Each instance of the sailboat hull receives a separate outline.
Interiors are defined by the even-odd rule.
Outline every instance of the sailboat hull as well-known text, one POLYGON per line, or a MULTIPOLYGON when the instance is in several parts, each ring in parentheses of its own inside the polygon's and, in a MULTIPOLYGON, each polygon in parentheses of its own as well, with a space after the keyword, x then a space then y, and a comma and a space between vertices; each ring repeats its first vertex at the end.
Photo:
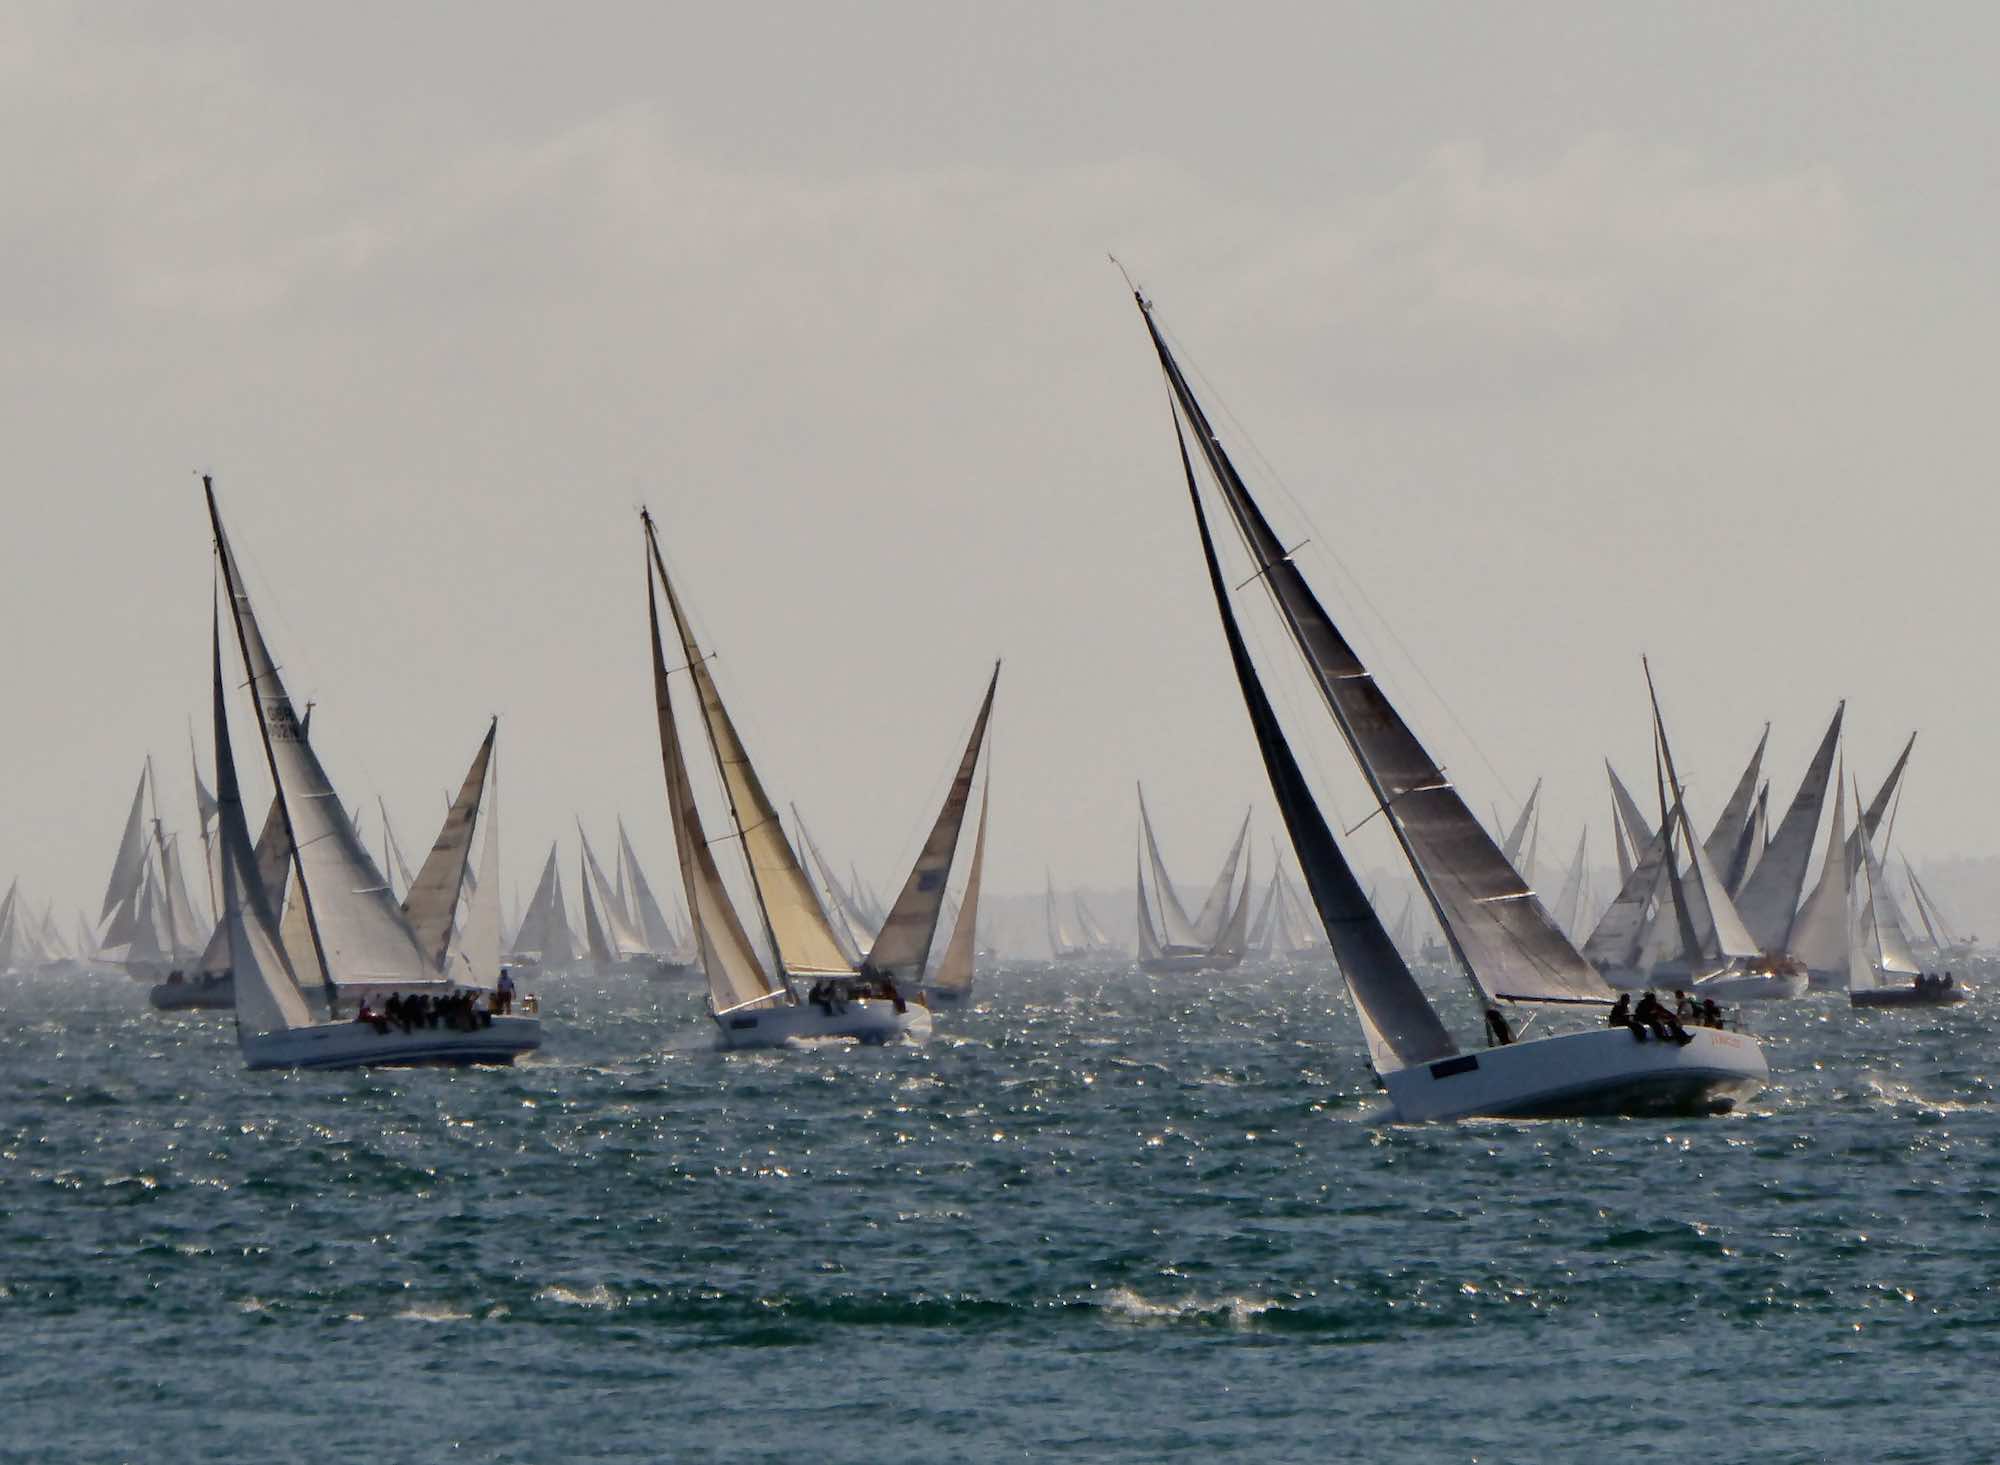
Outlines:
POLYGON ((766 1006, 713 1015, 724 1048, 772 1048, 831 1041, 854 1041, 872 1045, 895 1041, 922 1042, 929 1038, 932 1024, 930 1011, 919 1002, 906 1002, 900 1013, 892 1002, 877 998, 852 999, 828 1009, 809 1002, 786 1006, 766 1006))
POLYGON ((1770 1071, 1760 1046, 1748 1036, 1703 1028, 1692 1029, 1690 1044, 1635 1039, 1628 1030, 1604 1028, 1515 1043, 1390 1072, 1383 1077, 1398 1120, 1416 1122, 1478 1117, 1541 1118, 1604 1116, 1670 1116, 1725 1112, 1767 1085, 1770 1071))
POLYGON ((1919 989, 1913 986, 1892 987, 1856 990, 1849 992, 1852 1007, 1931 1007, 1957 1004, 1965 1001, 1968 995, 1966 987, 1956 985, 1947 989, 1932 988, 1919 989))
POLYGON ((228 973, 201 973, 190 979, 168 980, 156 984, 149 990, 148 999, 151 1006, 164 1011, 197 1010, 233 1010, 235 1003, 233 976, 228 973))
POLYGON ((393 1024, 386 1033, 378 1033, 373 1025, 359 1022, 331 1023, 257 1034, 239 1033, 239 1042, 247 1066, 253 1070, 283 1068, 320 1069, 389 1066, 508 1064, 541 1046, 541 1023, 538 1017, 498 1016, 489 1025, 469 1030, 418 1027, 406 1033, 393 1024))

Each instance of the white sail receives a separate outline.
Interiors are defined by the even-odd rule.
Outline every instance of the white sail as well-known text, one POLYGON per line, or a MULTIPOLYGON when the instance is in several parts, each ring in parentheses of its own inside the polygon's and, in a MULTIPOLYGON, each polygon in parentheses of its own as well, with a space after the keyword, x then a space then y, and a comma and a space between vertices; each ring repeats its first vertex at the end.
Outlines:
POLYGON ((342 802, 301 728, 278 668, 270 654, 220 518, 211 485, 204 481, 230 606, 271 774, 286 814, 296 876, 309 928, 330 982, 420 986, 435 980, 434 968, 356 834, 342 802))
POLYGON ((5 898, 0 903, 0 972, 14 971, 22 965, 17 952, 19 943, 18 896, 18 876, 10 883, 5 898))
POLYGON ((1848 971, 1848 950, 1852 943, 1853 874, 1844 855, 1847 839, 1843 764, 1835 785, 1835 803, 1820 878, 1795 919, 1789 944, 1790 952, 1814 972, 1831 974, 1848 971))
POLYGON ((1193 922, 1197 940, 1200 944, 1211 947, 1218 945, 1226 923, 1231 918, 1237 886, 1236 874, 1242 860, 1250 821, 1250 812, 1246 811, 1245 818, 1222 869, 1193 922))
MULTIPOLYGON (((1246 852, 1243 861, 1244 875, 1239 894, 1211 950, 1217 956, 1239 960, 1246 949, 1250 906, 1252 901, 1253 876, 1251 856, 1246 852)), ((1248 819, 1246 814, 1246 833, 1248 819)))
POLYGON ((1072 906, 1083 945, 1094 954, 1106 954, 1117 950, 1118 946, 1108 935, 1090 910, 1081 893, 1072 895, 1072 906))
POLYGON ((658 724, 668 801, 688 909, 708 986, 711 1011, 720 1014, 789 995, 785 984, 766 975, 729 898, 700 819, 682 749, 662 645, 653 576, 671 593, 649 515, 641 514, 649 552, 647 579, 650 642, 658 724))
POLYGON ((544 967, 558 967, 574 960, 576 953, 563 902, 556 845, 552 842, 541 876, 516 934, 514 952, 523 957, 539 957, 544 967))
MULTIPOLYGON (((1164 955, 1164 946, 1155 927, 1147 894, 1144 864, 1143 836, 1135 861, 1137 952, 1138 958, 1142 963, 1159 959, 1164 955)), ((1059 959, 1064 953, 1056 946, 1056 928, 1051 924, 1052 955, 1059 959)), ((1053 894, 1050 890, 1050 914, 1054 911, 1053 894)))
POLYGON ((699 648, 683 608, 655 550, 655 559, 690 677, 694 685, 710 743, 769 936, 787 974, 852 976, 855 966, 846 959, 716 688, 707 659, 699 648))
POLYGON ((1748 930, 1763 951, 1776 955, 1785 953, 1812 856, 1828 783, 1831 778, 1844 710, 1844 701, 1837 709, 1806 774, 1769 847, 1741 889, 1736 905, 1748 930))
MULTIPOLYGON (((1052 958, 1058 960, 1075 954, 1079 948, 1079 943, 1062 918, 1052 880, 1052 874, 1045 869, 1045 924, 1052 958)), ((1143 902, 1143 887, 1140 896, 1143 902)))
MULTIPOLYGON (((1609 987, 1556 927, 1327 613, 1238 475, 1146 308, 1145 319, 1177 403, 1248 551, 1258 579, 1268 592, 1429 900, 1469 979, 1486 1001, 1610 1000, 1609 987)), ((1380 944, 1401 967, 1384 932, 1380 944)))
POLYGON ((974 773, 985 739, 1000 668, 997 661, 959 766, 947 790, 944 802, 903 886, 887 913, 882 929, 860 967, 864 972, 915 981, 920 975, 933 940, 970 795, 974 773))
POLYGON ((1140 784, 1138 794, 1142 832, 1153 875, 1153 887, 1160 914, 1160 930, 1166 947, 1187 950, 1206 948, 1213 941, 1213 936, 1204 939, 1194 923, 1188 917, 1176 893, 1161 856, 1140 784))
POLYGON ((454 932, 455 920, 471 866, 475 828, 487 788, 489 768, 497 734, 497 718, 491 722, 430 851, 419 870, 401 907, 430 965, 442 974, 454 932))
POLYGON ((872 945, 879 927, 869 922, 851 891, 838 879, 830 863, 810 834, 795 803, 792 808, 794 821, 811 863, 818 875, 825 914, 846 959, 858 966, 862 956, 872 945))
POLYGON ((1666 890, 1668 846, 1664 831, 1650 837, 1634 867, 1582 948, 1583 954, 1602 972, 1628 972, 1650 967, 1652 962, 1643 959, 1642 947, 1649 929, 1649 915, 1666 890))
POLYGON ((983 866, 991 776, 989 771, 986 787, 982 792, 980 812, 963 899, 943 953, 931 977, 931 984, 945 990, 963 993, 970 990, 975 975, 977 918, 983 866))
POLYGON ((1745 830, 1738 857, 1725 877, 1732 899, 1738 897, 1768 849, 1768 822, 1769 784, 1765 783, 1761 788, 1749 822, 1745 830))
POLYGON ((1900 914, 1897 910, 1882 867, 1871 842, 1864 842, 1867 885, 1866 890, 1877 955, 1877 966, 1881 972, 1901 976, 1913 976, 1923 970, 1910 945, 1900 914))
POLYGON ((579 819, 578 829, 582 850, 587 920, 594 910, 589 897, 595 889, 595 912, 601 919, 601 934, 609 956, 599 958, 593 948, 593 960, 620 960, 647 954, 648 948, 643 934, 636 928, 606 877, 583 831, 579 819))
MULTIPOLYGON (((290 858, 289 844, 284 833, 282 810, 274 797, 253 850, 259 885, 270 908, 276 910, 283 898, 290 858)), ((229 933, 224 922, 219 919, 195 969, 203 974, 222 975, 229 971, 229 933)))
POLYGON ((623 869, 632 910, 648 951, 656 955, 686 959, 682 941, 669 923, 640 867, 621 817, 617 821, 619 844, 619 859, 623 869))
MULTIPOLYGON (((104 921, 123 905, 129 909, 137 900, 145 853, 145 841, 143 829, 143 806, 150 768, 150 758, 142 768, 108 881, 99 922, 104 921)), ((128 934, 107 934, 107 945, 130 939, 128 934)))
POLYGON ((250 844, 230 738, 222 670, 218 620, 212 639, 217 832, 223 908, 219 923, 225 935, 227 969, 233 973, 234 1000, 239 1034, 277 1031, 311 1025, 312 1017, 275 935, 275 922, 268 892, 260 876, 258 857, 250 844))
POLYGON ((1529 874, 1519 860, 1525 839, 1534 817, 1543 780, 1538 778, 1502 845, 1502 856, 1527 879, 1529 874))
POLYGON ((1623 831, 1636 860, 1639 852, 1646 848, 1655 832, 1648 824, 1640 808, 1607 760, 1606 766, 1615 805, 1623 831))
POLYGON ((1560 928, 1574 939, 1580 923, 1580 913, 1587 858, 1587 826, 1584 827, 1551 914, 1560 928))
POLYGON ((593 964, 603 966, 611 964, 615 958, 604 923, 600 917, 599 898, 586 855, 580 862, 580 887, 584 918, 584 957, 593 964))
POLYGON ((378 806, 383 827, 385 859, 384 870, 392 880, 392 894, 397 894, 399 899, 406 899, 416 880, 408 865, 386 809, 386 802, 378 794, 378 806))
POLYGON ((1703 846, 1712 866, 1726 878, 1732 861, 1737 853, 1746 829, 1753 816, 1753 806, 1763 759, 1768 742, 1771 725, 1767 722, 1751 757, 1703 846))

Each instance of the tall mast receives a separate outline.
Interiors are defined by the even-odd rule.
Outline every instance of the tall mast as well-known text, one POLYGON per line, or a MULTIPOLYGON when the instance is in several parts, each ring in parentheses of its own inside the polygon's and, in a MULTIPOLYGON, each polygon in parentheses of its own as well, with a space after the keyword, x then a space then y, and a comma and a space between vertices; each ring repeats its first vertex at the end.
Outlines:
MULTIPOLYGON (((291 860, 308 929, 322 978, 329 1015, 335 1010, 338 992, 328 961, 290 809, 289 801, 272 743, 272 731, 251 657, 241 609, 247 602, 247 592, 236 583, 236 571, 222 525, 210 475, 203 474, 203 487, 239 647, 258 714, 256 722, 274 784, 275 796, 291 854, 291 860)), ((295 727, 287 729, 289 736, 303 737, 303 732, 295 727)))

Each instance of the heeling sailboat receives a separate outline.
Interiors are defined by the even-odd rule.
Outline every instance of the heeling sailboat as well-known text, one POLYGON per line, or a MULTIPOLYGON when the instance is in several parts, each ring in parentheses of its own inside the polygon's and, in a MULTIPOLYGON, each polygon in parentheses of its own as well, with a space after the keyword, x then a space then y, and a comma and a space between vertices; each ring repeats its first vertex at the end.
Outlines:
POLYGON ((1276 801, 1356 1007, 1371 1055, 1398 1115, 1406 1119, 1720 1110, 1765 1084, 1769 1073, 1760 1047, 1748 1037, 1702 1028, 1686 1044, 1636 1040, 1631 1032, 1602 1027, 1502 1044, 1478 1053, 1462 1053, 1402 960, 1321 814, 1258 676, 1230 603, 1182 427, 1183 420, 1278 612, 1483 1006, 1505 1003, 1609 1004, 1611 992, 1558 930, 1417 739, 1321 605, 1238 475, 1174 359, 1147 300, 1134 293, 1174 398, 1181 460, 1219 619, 1276 801))
POLYGON ((1051 873, 1045 869, 1045 897, 1044 908, 1046 932, 1052 961, 1058 964, 1069 964, 1081 961, 1090 955, 1087 945, 1079 941, 1060 912, 1051 873))
MULTIPOLYGON (((336 1067, 424 1063, 504 1063, 540 1046, 539 1018, 500 1016, 465 1027, 412 1028, 339 1020, 341 988, 436 989, 447 984, 369 858, 338 796, 305 735, 264 637, 226 537, 211 481, 204 475, 204 492, 237 641, 285 833, 291 872, 328 1020, 312 1020, 262 888, 252 896, 253 919, 244 919, 241 893, 225 880, 225 895, 236 907, 226 918, 236 990, 239 1044, 249 1067, 336 1067)), ((222 689, 219 627, 214 652, 218 803, 228 805, 226 842, 239 846, 233 879, 256 880, 229 744, 222 689)))
POLYGON ((689 909, 709 990, 709 1010, 726 1047, 767 1047, 808 1040, 853 1039, 870 1042, 929 1036, 929 1009, 907 1001, 891 979, 864 982, 844 957, 724 706, 663 564, 651 515, 642 510, 652 671, 667 796, 689 909), (731 902, 701 822, 682 746, 661 637, 655 582, 665 594, 732 818, 776 970, 767 972, 731 902), (793 979, 811 978, 813 1000, 801 1000, 793 979))

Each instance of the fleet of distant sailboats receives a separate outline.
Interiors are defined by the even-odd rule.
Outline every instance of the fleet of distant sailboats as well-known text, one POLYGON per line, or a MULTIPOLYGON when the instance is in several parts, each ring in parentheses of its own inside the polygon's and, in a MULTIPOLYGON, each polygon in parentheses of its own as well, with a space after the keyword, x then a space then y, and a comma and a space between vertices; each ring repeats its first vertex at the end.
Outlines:
MULTIPOLYGON (((1482 825, 1319 599, 1237 469, 1146 296, 1133 293, 1171 399, 1180 462, 1217 619, 1298 875, 1275 840, 1260 885, 1248 811, 1193 913, 1169 875, 1143 786, 1137 789, 1134 951, 1108 933, 1081 890, 1061 895, 1046 871, 1042 921, 1051 963, 1137 968, 1166 981, 1257 967, 1339 970, 1373 1067, 1400 1119, 1726 1110, 1767 1081, 1767 1058, 1753 1037, 1712 1024, 1653 1031, 1621 1019, 1618 993, 1677 991, 1687 1011, 1836 990, 1856 1008, 1950 1005, 1967 994, 1949 970, 1975 953, 1906 856, 1900 870, 1912 922, 1889 886, 1893 830, 1914 734, 1868 802, 1847 771, 1837 706, 1790 800, 1772 823, 1768 722, 1712 824, 1698 827, 1650 667, 1643 663, 1653 736, 1652 812, 1606 762, 1617 885, 1601 909, 1584 828, 1546 905, 1537 885, 1544 806, 1539 778, 1512 818, 1482 825), (1238 619, 1237 596, 1255 585, 1270 607, 1362 781, 1409 871, 1392 928, 1325 815, 1274 710, 1238 619), (1486 1046, 1464 1043, 1426 983, 1457 978, 1472 997, 1486 1046), (1225 577, 1210 521, 1218 509, 1248 559, 1249 577, 1225 577)), ((577 819, 573 903, 555 842, 517 919, 502 918, 497 718, 489 721, 427 853, 413 871, 380 796, 379 864, 312 746, 312 708, 295 709, 232 552, 212 482, 202 479, 220 590, 212 637, 213 793, 189 734, 202 879, 188 879, 194 843, 168 827, 152 758, 140 768, 96 919, 79 912, 71 938, 13 882, 0 900, 0 972, 123 970, 166 1010, 233 1009, 241 1055, 250 1068, 509 1062, 540 1047, 542 1020, 531 995, 514 1011, 516 986, 590 971, 697 985, 722 1048, 924 1039, 935 1012, 971 1003, 982 962, 981 893, 992 792, 989 730, 1000 672, 994 665, 942 804, 892 902, 828 856, 792 803, 789 831, 725 704, 647 512, 641 514, 655 724, 680 884, 665 894, 646 875, 622 815, 600 846, 577 819), (253 840, 227 708, 224 640, 233 645, 273 793, 253 840)))

